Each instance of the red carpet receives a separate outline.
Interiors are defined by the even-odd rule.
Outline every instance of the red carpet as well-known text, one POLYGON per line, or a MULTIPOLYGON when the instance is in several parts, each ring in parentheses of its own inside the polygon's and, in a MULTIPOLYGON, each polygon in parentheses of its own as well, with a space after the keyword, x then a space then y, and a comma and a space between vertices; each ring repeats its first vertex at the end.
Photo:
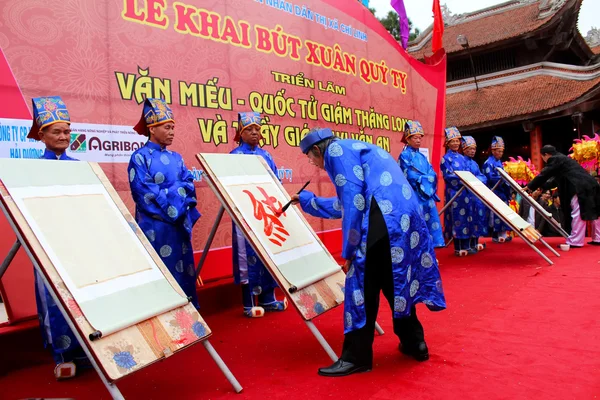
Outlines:
MULTIPOLYGON (((329 364, 330 360, 293 309, 252 321, 242 317, 236 308, 210 315, 206 309, 202 312, 214 333, 211 342, 244 387, 243 393, 237 396, 202 346, 198 345, 117 383, 126 399, 287 399, 297 396, 319 399, 331 398, 378 399, 589 399, 600 395, 600 322, 598 316, 600 305, 600 249, 588 246, 565 253, 550 266, 520 240, 505 245, 489 244, 487 250, 475 256, 458 259, 447 248, 438 253, 448 302, 448 310, 434 314, 423 307, 418 308, 431 354, 430 362, 419 363, 397 353, 397 339, 391 330, 390 312, 386 305, 381 308, 378 321, 387 333, 374 341, 375 363, 373 372, 335 379, 319 377, 316 373, 318 367, 329 364)), ((108 399, 109 395, 94 372, 90 369, 71 381, 57 382, 53 379, 51 357, 41 347, 37 328, 0 336, 1 365, 0 396, 3 400, 29 397, 67 397, 79 399, 108 399)), ((336 352, 341 348, 342 334, 341 307, 314 321, 336 352)), ((549 242, 556 245, 561 240, 555 239, 549 242)))

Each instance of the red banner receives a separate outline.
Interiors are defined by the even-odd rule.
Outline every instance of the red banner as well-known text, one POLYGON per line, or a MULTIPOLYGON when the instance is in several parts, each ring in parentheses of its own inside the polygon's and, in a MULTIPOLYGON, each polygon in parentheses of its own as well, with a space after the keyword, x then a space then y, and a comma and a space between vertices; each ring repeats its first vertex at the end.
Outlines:
MULTIPOLYGON (((193 242, 196 252, 202 248, 218 209, 218 202, 203 180, 194 154, 201 152, 229 152, 234 148, 233 137, 239 111, 259 111, 264 117, 262 146, 274 156, 283 182, 291 192, 310 179, 310 189, 322 195, 334 195, 333 187, 326 176, 310 165, 297 147, 302 137, 313 127, 331 127, 337 136, 375 143, 397 157, 402 149, 401 138, 405 121, 412 118, 421 121, 426 133, 424 144, 435 167, 439 165, 444 125, 445 59, 436 66, 423 65, 408 56, 368 10, 356 1, 332 0, 283 1, 279 0, 93 0, 38 1, 4 0, 3 23, 0 33, 0 45, 8 65, 0 57, 0 71, 11 71, 20 90, 15 90, 10 74, 1 74, 0 95, 3 100, 0 118, 24 118, 22 109, 30 108, 31 97, 60 95, 66 103, 73 122, 111 126, 133 126, 140 118, 144 97, 162 97, 172 106, 177 124, 173 150, 181 153, 197 179, 198 207, 203 215, 194 232, 193 242)), ((141 138, 134 136, 128 145, 109 136, 79 147, 78 152, 102 152, 104 157, 131 152, 141 138)), ((101 165, 128 206, 133 210, 125 164, 114 162, 101 165)), ((213 249, 231 245, 231 226, 227 220, 218 231, 213 249)), ((339 228, 339 222, 310 220, 317 231, 339 228)), ((13 234, 3 234, 2 242, 12 242, 13 234)))

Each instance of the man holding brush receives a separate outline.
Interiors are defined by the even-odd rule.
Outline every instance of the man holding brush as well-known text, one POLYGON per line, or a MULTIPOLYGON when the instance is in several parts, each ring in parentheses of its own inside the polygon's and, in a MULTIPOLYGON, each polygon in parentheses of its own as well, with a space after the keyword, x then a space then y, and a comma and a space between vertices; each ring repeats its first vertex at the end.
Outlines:
MULTIPOLYGON (((277 300, 274 293, 277 284, 237 226, 233 223, 232 233, 233 273, 235 283, 241 285, 242 290, 243 312, 245 316, 255 318, 264 316, 265 311, 284 311, 287 307, 287 299, 277 300), (258 305, 255 301, 256 295, 258 299, 258 305)), ((261 132, 261 118, 258 112, 244 112, 238 114, 238 124, 234 141, 240 145, 229 154, 244 154, 261 156, 267 163, 277 177, 277 168, 271 155, 259 146, 259 142, 262 137, 261 132)))
MULTIPOLYGON (((415 304, 425 303, 431 311, 445 310, 446 305, 433 244, 426 223, 420 213, 418 200, 398 165, 388 152, 374 145, 354 140, 338 140, 329 128, 313 130, 302 139, 300 146, 303 153, 307 155, 310 163, 326 171, 336 188, 338 207, 343 210, 342 223, 343 245, 342 256, 346 259, 345 268, 347 272, 345 288, 344 317, 345 338, 341 358, 329 367, 319 369, 319 375, 334 377, 371 370, 373 359, 372 346, 381 290, 393 311, 394 332, 400 339, 399 351, 420 361, 426 361, 429 356, 422 325, 417 318, 415 304)), ((327 204, 336 202, 332 199, 321 199, 327 204)))

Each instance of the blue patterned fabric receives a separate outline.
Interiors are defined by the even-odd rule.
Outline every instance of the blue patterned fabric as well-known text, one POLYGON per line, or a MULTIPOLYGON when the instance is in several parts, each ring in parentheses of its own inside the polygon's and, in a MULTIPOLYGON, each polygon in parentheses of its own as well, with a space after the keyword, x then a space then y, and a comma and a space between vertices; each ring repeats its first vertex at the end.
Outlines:
POLYGON ((501 148, 503 149, 505 148, 505 144, 503 138, 498 136, 495 136, 492 138, 491 149, 501 148))
POLYGON ((407 317, 413 305, 417 303, 425 303, 431 310, 438 311, 446 307, 441 280, 434 249, 427 227, 420 213, 418 200, 394 158, 386 151, 374 145, 354 140, 337 140, 329 145, 324 155, 324 167, 336 188, 337 196, 341 203, 344 211, 342 221, 343 247, 342 256, 347 260, 352 260, 345 283, 344 322, 345 334, 365 326, 364 288, 364 280, 371 199, 376 201, 383 215, 389 234, 394 286, 394 318, 407 317))
MULTIPOLYGON (((501 176, 496 170, 497 166, 503 169, 503 165, 501 160, 497 160, 493 155, 490 155, 483 165, 481 170, 487 179, 487 186, 491 189, 501 180, 501 176)), ((489 221, 488 226, 491 233, 504 234, 511 229, 497 216, 489 210, 487 220, 489 221)), ((494 192, 501 200, 508 204, 510 197, 511 190, 509 185, 503 180, 494 192)))
POLYGON ((407 121, 405 126, 405 130, 403 138, 403 143, 404 141, 406 144, 406 139, 410 138, 411 136, 418 135, 424 136, 424 130, 422 127, 421 123, 418 121, 407 121))
MULTIPOLYGON (((236 284, 248 284, 253 292, 255 294, 271 292, 278 285, 261 261, 252 247, 246 240, 243 233, 232 223, 232 238, 233 270, 234 280, 236 284)), ((268 152, 257 146, 253 148, 242 141, 240 145, 229 153, 232 154, 247 154, 261 156, 267 163, 277 177, 277 167, 272 157, 268 152)))
POLYGON ((420 205, 420 209, 426 222, 434 247, 444 247, 445 245, 440 221, 436 205, 440 200, 437 194, 437 175, 432 166, 424 155, 417 149, 407 145, 401 154, 398 161, 400 166, 413 190, 416 194, 420 205))
POLYGON ((475 139, 471 136, 463 136, 461 139, 461 146, 463 150, 464 150, 470 147, 477 147, 475 139))
MULTIPOLYGON (((447 241, 452 238, 457 239, 470 239, 473 229, 472 222, 467 221, 472 209, 471 196, 468 190, 464 190, 454 201, 452 205, 445 210, 445 225, 444 234, 447 241)), ((448 150, 444 156, 441 163, 441 170, 445 183, 445 202, 448 203, 463 186, 455 171, 468 171, 467 158, 461 154, 452 150, 448 150)))
POLYGON ((41 97, 32 99, 33 123, 30 131, 28 135, 28 138, 39 140, 39 130, 56 123, 62 122, 70 124, 70 116, 65 104, 60 96, 52 96, 50 97, 41 97))
MULTIPOLYGON (((488 235, 488 209, 475 195, 469 192, 472 207, 471 210, 472 224, 473 222, 472 236, 475 238, 488 235)), ((467 171, 471 172, 475 176, 483 183, 487 185, 487 177, 481 173, 479 166, 476 161, 472 158, 466 156, 467 171)))
POLYGON ((451 127, 446 129, 445 130, 445 139, 446 143, 453 139, 459 139, 462 137, 459 130, 455 127, 451 127))
POLYGON ((310 215, 320 218, 327 219, 342 219, 342 208, 341 203, 337 197, 325 198, 315 196, 312 192, 304 190, 300 193, 299 197, 300 205, 303 211, 310 215))
POLYGON ((193 178, 179 154, 168 150, 155 143, 148 141, 145 146, 132 153, 128 168, 128 173, 132 196, 136 205, 135 217, 138 224, 171 273, 195 307, 199 308, 196 290, 195 266, 191 241, 192 228, 201 215, 196 208, 197 201, 193 178))
POLYGON ((146 136, 149 127, 157 126, 169 122, 174 122, 173 112, 169 106, 163 99, 147 98, 144 103, 142 115, 139 121, 134 128, 135 131, 142 135, 146 136))
MULTIPOLYGON (((52 355, 56 363, 88 360, 83 350, 45 285, 43 279, 39 274, 37 270, 34 270, 36 302, 39 321, 43 339, 44 347, 51 346, 52 355)), ((68 156, 64 153, 58 156, 50 150, 46 149, 41 159, 68 161, 79 161, 68 156)))
POLYGON ((256 112, 242 112, 238 114, 238 124, 235 137, 234 138, 234 142, 239 143, 241 140, 241 133, 247 128, 253 125, 257 126, 260 130, 261 126, 261 117, 260 113, 256 112))

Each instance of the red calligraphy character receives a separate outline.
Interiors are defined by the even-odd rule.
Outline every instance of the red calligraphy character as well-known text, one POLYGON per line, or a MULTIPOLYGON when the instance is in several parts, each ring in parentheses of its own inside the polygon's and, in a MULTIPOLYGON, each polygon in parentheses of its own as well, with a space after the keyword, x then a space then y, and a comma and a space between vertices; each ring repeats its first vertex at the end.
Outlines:
POLYGON ((263 221, 263 227, 264 233, 272 243, 280 247, 281 247, 289 235, 283 224, 277 215, 279 210, 282 208, 281 202, 277 200, 274 196, 269 196, 267 192, 261 187, 256 187, 264 197, 264 200, 257 200, 255 196, 250 191, 246 190, 242 191, 249 196, 253 206, 254 217, 259 221, 263 221))

